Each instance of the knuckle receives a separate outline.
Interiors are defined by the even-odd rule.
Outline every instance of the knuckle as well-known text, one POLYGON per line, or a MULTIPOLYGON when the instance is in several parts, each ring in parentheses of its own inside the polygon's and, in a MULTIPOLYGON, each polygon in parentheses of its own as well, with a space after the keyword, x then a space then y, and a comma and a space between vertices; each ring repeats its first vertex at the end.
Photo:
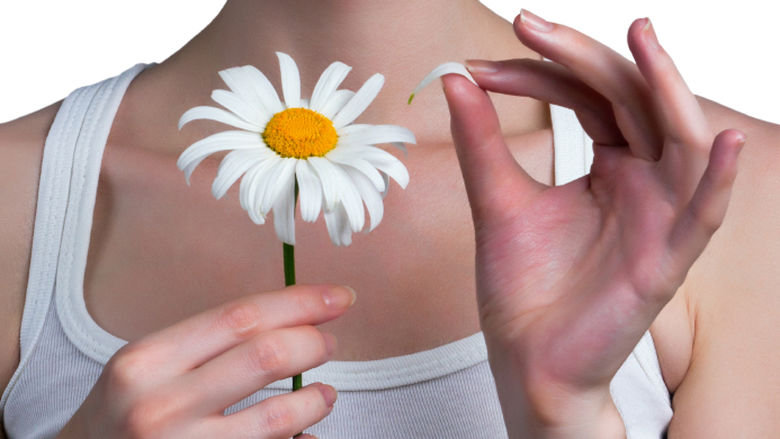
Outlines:
POLYGON ((126 391, 135 387, 145 379, 153 367, 149 353, 151 349, 147 346, 140 343, 129 344, 120 349, 111 359, 106 367, 106 371, 110 387, 117 391, 122 392, 126 391))
POLYGON ((284 402, 272 400, 266 400, 264 406, 263 414, 258 419, 259 424, 257 430, 273 438, 285 438, 294 434, 295 416, 295 410, 288 404, 284 402))
POLYGON ((244 337, 255 329, 263 317, 261 307, 257 304, 248 300, 243 300, 239 302, 230 304, 220 311, 217 320, 216 325, 218 329, 226 330, 238 338, 244 337))
POLYGON ((289 351, 281 340, 276 336, 264 336, 256 341, 248 353, 248 362, 251 369, 256 372, 268 373, 273 374, 282 371, 290 362, 290 356, 289 351))
POLYGON ((186 404, 186 395, 174 392, 156 392, 152 394, 148 394, 134 401, 127 409, 123 424, 123 429, 131 438, 146 438, 163 436, 177 415, 177 411, 186 404))
POLYGON ((145 401, 138 401, 129 407, 123 423, 123 429, 126 435, 132 438, 146 438, 154 436, 159 424, 159 420, 154 418, 158 416, 153 406, 145 401))

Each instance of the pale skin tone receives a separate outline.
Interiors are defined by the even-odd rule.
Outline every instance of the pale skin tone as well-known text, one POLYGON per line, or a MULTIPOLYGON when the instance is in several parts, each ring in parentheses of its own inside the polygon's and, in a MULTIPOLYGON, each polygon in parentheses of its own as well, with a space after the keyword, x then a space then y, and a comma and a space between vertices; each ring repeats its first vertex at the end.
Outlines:
MULTIPOLYGON (((780 306, 778 256, 780 201, 780 128, 691 95, 663 50, 654 50, 640 20, 627 29, 634 60, 624 60, 586 36, 562 25, 538 34, 516 22, 515 29, 475 2, 371 3, 335 1, 316 7, 285 1, 285 8, 258 2, 231 2, 209 27, 174 56, 141 74, 131 85, 114 122, 104 158, 85 283, 86 303, 96 322, 132 344, 113 359, 62 437, 101 437, 176 432, 190 438, 240 431, 258 437, 286 437, 326 416, 333 396, 324 384, 253 409, 251 416, 221 418, 214 413, 268 382, 326 361, 384 358, 428 349, 484 330, 511 437, 619 437, 624 433, 604 387, 643 331, 650 327, 675 410, 669 437, 766 437, 778 429, 779 385, 775 370, 780 354, 774 347, 780 306), (404 160, 413 178, 407 191, 391 188, 382 225, 369 235, 358 235, 350 248, 334 248, 322 223, 298 225, 299 282, 351 285, 360 297, 346 314, 350 293, 340 287, 297 287, 295 294, 282 294, 281 247, 271 227, 255 227, 238 206, 236 187, 219 203, 208 192, 218 161, 205 162, 188 189, 174 163, 179 153, 192 142, 225 127, 204 122, 176 131, 176 119, 190 106, 208 104, 210 90, 223 87, 215 73, 224 67, 252 63, 279 85, 275 49, 293 54, 309 87, 326 65, 337 59, 355 67, 344 85, 355 90, 375 70, 384 73, 388 83, 362 120, 408 126, 419 140, 404 160), (437 62, 472 58, 540 60, 543 55, 569 69, 533 73, 532 64, 507 62, 495 73, 474 73, 482 88, 555 102, 574 108, 597 144, 591 191, 578 182, 553 191, 543 189, 552 183, 552 135, 544 101, 491 94, 502 125, 499 131, 484 93, 457 77, 445 78, 453 131, 444 99, 431 89, 406 108, 405 96, 437 62), (270 346, 300 347, 299 362, 253 361, 261 377, 235 377, 236 387, 224 386, 206 395, 192 395, 182 412, 149 419, 144 409, 163 403, 150 386, 176 390, 263 356, 270 346), (188 356, 159 347, 178 331, 194 334, 218 326, 204 349, 188 356), (716 163, 698 204, 701 221, 689 221, 688 203, 704 172, 711 149, 716 163), (133 379, 133 363, 145 365, 169 364, 154 376, 155 386, 133 379), (606 304, 619 308, 631 322, 619 325, 602 313, 606 304), (597 338, 589 350, 569 350, 585 332, 597 338), (474 236, 469 200, 478 226, 477 276, 474 270, 474 236), (535 347, 557 345, 577 362, 535 347), (629 102, 617 117, 608 111, 610 102, 629 102), (536 239, 534 266, 522 258, 536 239), (737 157, 737 137, 741 131, 749 139, 737 157), (335 307, 326 307, 325 291, 336 293, 335 307), (637 267, 661 267, 648 278, 637 267), (505 234, 521 237, 508 248, 505 234)), ((11 323, 0 328, 0 383, 4 387, 18 363, 18 331, 26 284, 39 165, 45 136, 57 109, 57 104, 0 127, 0 204, 15 207, 0 212, 0 320, 11 323)))

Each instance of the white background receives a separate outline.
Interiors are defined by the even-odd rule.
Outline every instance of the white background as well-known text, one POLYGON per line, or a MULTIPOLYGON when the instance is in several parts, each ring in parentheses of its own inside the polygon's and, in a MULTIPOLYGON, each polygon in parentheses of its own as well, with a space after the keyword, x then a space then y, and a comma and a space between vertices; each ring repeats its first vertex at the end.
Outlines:
MULTIPOLYGON (((143 0, 123 1, 101 0, 1 0, 0 5, 0 122, 10 120, 61 99, 75 88, 116 75, 137 62, 162 61, 203 28, 220 9, 225 0, 143 0)), ((644 1, 608 0, 482 0, 510 21, 523 7, 551 21, 567 24, 593 37, 632 59, 626 43, 626 31, 634 18, 649 16, 653 22, 661 43, 673 57, 693 92, 758 118, 780 123, 780 49, 780 27, 777 23, 778 2, 762 0, 723 1, 669 0, 644 1)))

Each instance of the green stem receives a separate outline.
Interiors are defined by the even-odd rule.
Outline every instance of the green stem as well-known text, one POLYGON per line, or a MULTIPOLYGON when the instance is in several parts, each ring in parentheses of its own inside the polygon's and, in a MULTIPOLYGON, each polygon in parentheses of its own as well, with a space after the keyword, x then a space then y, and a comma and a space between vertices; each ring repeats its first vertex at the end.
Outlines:
MULTIPOLYGON (((295 285, 296 281, 295 271, 294 250, 294 246, 283 242, 283 258, 284 270, 285 286, 295 285)), ((299 390, 302 386, 302 373, 292 377, 292 390, 294 391, 299 390)), ((296 180, 294 190, 294 199, 293 208, 294 210, 297 203, 298 193, 298 186, 296 180)), ((302 435, 302 433, 298 433, 293 437, 298 437, 302 435)))

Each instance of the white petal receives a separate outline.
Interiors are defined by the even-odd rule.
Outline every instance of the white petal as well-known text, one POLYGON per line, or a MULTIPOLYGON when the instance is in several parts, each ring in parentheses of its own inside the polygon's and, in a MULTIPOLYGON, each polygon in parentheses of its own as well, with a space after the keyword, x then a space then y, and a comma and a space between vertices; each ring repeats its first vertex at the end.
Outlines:
POLYGON ((235 93, 230 91, 217 89, 212 91, 211 98, 218 103, 242 119, 258 127, 255 131, 259 131, 259 127, 261 122, 271 117, 263 109, 248 103, 235 93))
POLYGON ((353 181, 342 167, 338 165, 334 165, 337 182, 337 189, 339 193, 339 200, 345 211, 352 231, 355 232, 362 230, 365 224, 365 213, 361 197, 353 181))
POLYGON ((332 242, 338 246, 347 246, 351 244, 351 231, 344 208, 339 204, 331 211, 325 211, 323 216, 324 216, 328 232, 332 242))
POLYGON ((355 125, 345 127, 339 131, 339 143, 346 145, 352 144, 363 145, 372 145, 386 143, 402 142, 416 144, 416 140, 414 134, 408 129, 400 126, 392 125, 360 125, 360 129, 348 129, 355 125))
POLYGON ((372 231, 381 222, 383 215, 383 201, 379 191, 376 188, 363 174, 353 169, 345 168, 345 170, 353 181, 370 215, 370 227, 368 231, 372 231))
POLYGON ((406 156, 408 152, 407 149, 403 143, 399 142, 391 142, 391 146, 392 145, 402 151, 404 154, 406 156))
POLYGON ((445 62, 435 68, 419 83, 410 96, 408 100, 409 105, 411 103, 415 95, 434 80, 446 74, 458 74, 463 76, 473 83, 473 84, 478 86, 476 82, 463 64, 455 62, 445 62))
POLYGON ((260 214, 259 205, 257 202, 257 194, 262 190, 263 186, 261 186, 263 177, 273 170, 274 166, 278 164, 280 159, 277 155, 266 159, 259 163, 254 167, 249 170, 241 182, 240 191, 240 199, 241 207, 248 211, 252 211, 260 214))
POLYGON ((324 107, 319 110, 320 113, 329 119, 332 119, 337 112, 341 110, 344 106, 355 94, 352 90, 342 89, 334 92, 328 100, 324 107))
POLYGON ((239 149, 264 148, 261 140, 259 134, 253 132, 232 130, 220 132, 209 136, 194 143, 187 148, 179 157, 177 161, 177 165, 179 169, 184 171, 187 183, 189 184, 190 177, 195 168, 209 155, 221 151, 231 149, 239 149))
MULTIPOLYGON (((291 245, 295 245, 295 232, 294 215, 295 203, 294 190, 295 182, 294 178, 289 178, 284 181, 280 181, 281 191, 273 207, 274 217, 273 221, 275 230, 280 240, 291 245)), ((288 162, 295 162, 295 159, 287 159, 288 162)))
POLYGON ((259 132, 260 128, 258 125, 245 121, 234 114, 217 107, 205 106, 199 106, 187 110, 181 117, 178 124, 180 131, 183 126, 192 121, 206 119, 212 120, 246 130, 259 132))
POLYGON ((376 73, 366 81, 350 100, 336 115, 332 120, 334 127, 337 129, 344 127, 354 121, 373 101, 381 89, 384 83, 384 78, 381 74, 376 73))
POLYGON ((325 158, 313 156, 306 159, 309 163, 319 179, 321 183, 325 205, 325 211, 329 211, 334 209, 339 199, 338 196, 338 192, 336 188, 337 178, 335 175, 335 165, 325 158))
POLYGON ((296 173, 299 190, 301 217, 304 221, 310 222, 314 222, 319 215, 322 205, 323 194, 322 193, 322 187, 319 178, 313 170, 307 160, 299 160, 296 165, 296 173))
POLYGON ((265 218, 260 212, 253 202, 254 198, 254 193, 257 189, 257 185, 255 183, 259 176, 268 169, 268 162, 272 160, 266 160, 253 166, 243 177, 240 184, 240 193, 239 197, 242 208, 247 211, 252 221, 257 224, 264 224, 265 218))
POLYGON ((222 198, 230 187, 246 172, 253 166, 260 162, 268 153, 260 149, 258 150, 253 149, 249 150, 238 150, 228 153, 219 165, 217 176, 212 185, 212 194, 217 199, 222 198))
POLYGON ((309 109, 320 112, 322 108, 326 105, 332 95, 343 81, 352 68, 343 63, 336 61, 327 67, 323 72, 314 88, 310 102, 309 109))
POLYGON ((282 52, 276 52, 280 65, 281 80, 285 106, 288 108, 299 107, 300 105, 300 96, 301 88, 299 71, 295 62, 290 56, 282 52))
POLYGON ((263 190, 263 194, 259 204, 261 213, 267 214, 276 203, 283 190, 289 185, 294 184, 295 170, 298 159, 292 158, 282 158, 282 162, 276 165, 278 169, 274 171, 266 181, 266 186, 263 190))
POLYGON ((374 184, 378 191, 384 191, 386 187, 383 179, 379 171, 366 160, 359 157, 355 154, 338 147, 337 147, 324 156, 328 159, 328 160, 357 169, 361 172, 374 184))
POLYGON ((358 155, 361 158, 367 160, 370 164, 391 177, 403 188, 407 187, 409 180, 409 175, 407 170, 401 161, 389 153, 379 148, 371 146, 355 147, 352 146, 348 147, 341 147, 348 152, 358 155))
POLYGON ((337 205, 342 204, 347 214, 350 226, 354 232, 362 229, 364 225, 365 219, 364 211, 359 193, 349 177, 343 169, 338 165, 331 162, 325 158, 315 156, 307 159, 319 177, 322 185, 324 198, 326 203, 325 211, 332 211, 337 205))
POLYGON ((272 114, 272 110, 266 107, 256 92, 252 83, 252 79, 243 69, 243 67, 233 67, 217 72, 228 87, 237 95, 251 106, 255 107, 267 113, 272 114))
POLYGON ((255 67, 250 65, 242 67, 245 74, 250 78, 256 94, 263 104, 264 107, 272 114, 276 114, 284 109, 276 91, 271 83, 263 73, 255 67))
POLYGON ((385 189, 381 194, 382 198, 384 199, 386 196, 389 190, 389 178, 387 174, 383 173, 382 172, 382 176, 385 184, 385 189))

